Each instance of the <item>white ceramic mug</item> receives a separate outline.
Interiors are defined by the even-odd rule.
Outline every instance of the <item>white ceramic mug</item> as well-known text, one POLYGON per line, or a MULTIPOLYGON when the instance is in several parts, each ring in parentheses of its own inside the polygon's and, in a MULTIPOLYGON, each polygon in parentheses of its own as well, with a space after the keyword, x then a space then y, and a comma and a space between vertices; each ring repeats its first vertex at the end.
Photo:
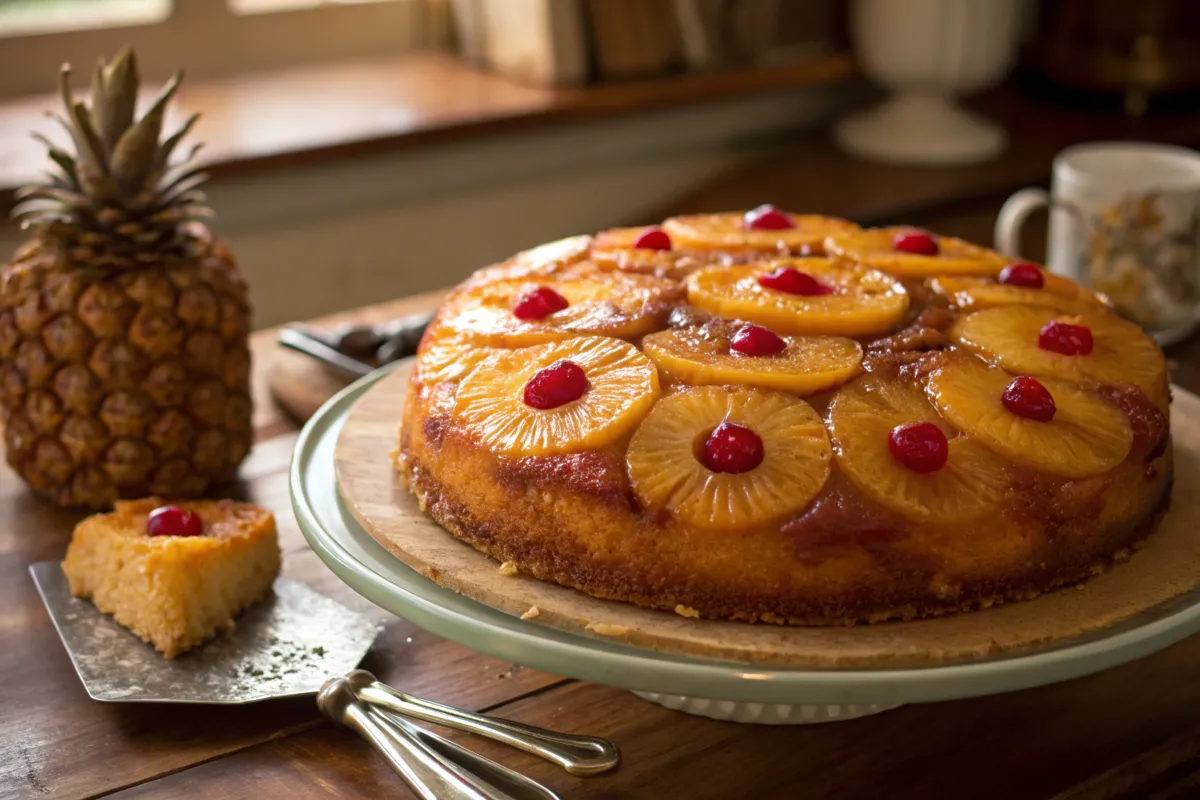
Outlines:
POLYGON ((996 250, 1019 259, 1020 228, 1031 213, 1042 207, 1050 207, 1046 267, 1105 294, 1121 313, 1144 326, 1162 341, 1174 341, 1188 334, 1200 319, 1200 151, 1170 145, 1132 142, 1094 142, 1073 146, 1059 153, 1053 161, 1051 192, 1032 187, 1017 192, 1006 201, 997 219, 994 234, 996 250))

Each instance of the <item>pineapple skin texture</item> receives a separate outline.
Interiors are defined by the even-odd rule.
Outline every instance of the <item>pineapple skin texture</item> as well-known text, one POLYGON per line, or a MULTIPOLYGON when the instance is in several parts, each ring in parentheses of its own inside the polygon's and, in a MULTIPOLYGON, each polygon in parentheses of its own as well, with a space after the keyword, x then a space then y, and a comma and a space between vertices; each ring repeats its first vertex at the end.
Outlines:
MULTIPOLYGON (((669 611, 682 607, 705 618, 802 625, 841 625, 936 616, 1021 599, 1079 582, 1124 559, 1153 530, 1170 497, 1174 460, 1160 399, 1129 386, 1087 386, 1085 391, 1111 395, 1129 418, 1136 436, 1127 458, 1109 470, 1078 477, 1055 476, 1003 458, 943 418, 924 393, 946 353, 970 354, 953 338, 952 323, 963 315, 929 287, 906 277, 915 307, 886 335, 861 337, 866 373, 812 396, 793 391, 823 419, 834 449, 827 477, 810 502, 781 516, 718 527, 693 524, 677 509, 650 506, 641 500, 627 460, 639 428, 600 447, 569 449, 553 455, 505 455, 483 442, 456 415, 456 392, 492 343, 459 339, 436 319, 422 343, 402 412, 395 466, 425 512, 455 536, 494 558, 515 564, 522 573, 601 597, 669 611), (944 475, 956 491, 934 492, 918 514, 907 501, 882 502, 860 486, 864 474, 886 484, 890 473, 905 468, 888 459, 886 443, 877 454, 847 448, 848 441, 861 444, 866 425, 839 426, 830 415, 831 402, 874 380, 909 388, 956 443, 951 460, 967 445, 996 465, 994 469, 977 460, 944 475), (866 468, 853 477, 839 466, 845 457, 862 461, 866 468)), ((614 252, 628 233, 596 236, 590 259, 618 270, 686 280, 699 269, 755 262, 740 241, 735 249, 722 242, 732 220, 722 219, 711 243, 690 238, 671 253, 614 252)), ((562 263, 533 267, 526 256, 486 268, 462 284, 441 310, 447 316, 461 296, 517 268, 542 277, 562 269, 562 263)), ((695 385, 754 386, 745 376, 677 375, 659 368, 660 396, 655 409, 695 385)), ((660 324, 660 329, 696 332, 713 318, 683 300, 660 324)), ((984 265, 953 264, 954 275, 994 272, 997 261, 990 253, 984 265)), ((774 243, 757 252, 758 261, 798 255, 774 243)), ((573 264, 585 259, 577 237, 572 242, 573 264)), ((876 493, 905 491, 895 480, 876 493)), ((647 336, 628 339, 645 350, 647 336)))
POLYGON ((195 229, 195 255, 178 265, 144 264, 125 271, 100 271, 72 263, 70 254, 50 240, 34 236, 0 271, 0 416, 8 465, 37 493, 62 507, 109 510, 117 500, 153 494, 181 498, 199 497, 233 476, 249 451, 253 436, 249 338, 252 316, 247 287, 226 244, 205 228, 195 229))

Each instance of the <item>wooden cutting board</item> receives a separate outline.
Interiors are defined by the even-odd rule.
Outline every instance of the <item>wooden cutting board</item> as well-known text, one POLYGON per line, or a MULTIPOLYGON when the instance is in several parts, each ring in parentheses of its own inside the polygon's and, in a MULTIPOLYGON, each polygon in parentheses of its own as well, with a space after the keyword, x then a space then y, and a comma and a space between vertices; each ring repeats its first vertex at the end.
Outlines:
POLYGON ((1172 505, 1157 531, 1129 561, 1074 589, 1065 589, 1031 600, 935 619, 851 627, 791 627, 696 619, 602 599, 523 575, 505 576, 497 562, 447 533, 424 514, 393 469, 390 454, 394 447, 410 366, 404 366, 380 380, 356 403, 342 429, 334 459, 342 498, 363 527, 401 561, 437 583, 510 615, 521 616, 537 607, 535 623, 593 637, 606 638, 667 653, 742 661, 777 667, 857 667, 896 668, 926 666, 1048 646, 1111 626, 1200 588, 1200 434, 1200 398, 1175 388, 1172 416, 1176 472, 1172 505))
POLYGON ((298 422, 306 422, 331 397, 354 380, 355 378, 325 366, 314 358, 276 344, 271 352, 268 374, 268 386, 273 397, 284 410, 298 422))

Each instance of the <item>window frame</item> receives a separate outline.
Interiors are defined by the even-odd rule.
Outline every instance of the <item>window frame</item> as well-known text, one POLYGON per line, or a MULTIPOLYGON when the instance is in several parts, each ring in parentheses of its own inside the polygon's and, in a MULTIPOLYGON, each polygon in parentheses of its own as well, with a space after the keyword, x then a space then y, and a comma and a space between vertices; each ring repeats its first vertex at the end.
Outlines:
POLYGON ((144 80, 159 83, 179 68, 185 69, 188 82, 232 78, 240 74, 320 63, 395 55, 441 43, 445 27, 444 0, 397 0, 331 3, 312 7, 236 14, 225 0, 173 0, 173 8, 164 20, 142 24, 53 31, 0 37, 0 99, 55 92, 57 73, 63 63, 70 63, 79 85, 85 85, 99 57, 109 58, 127 44, 136 48, 144 80))

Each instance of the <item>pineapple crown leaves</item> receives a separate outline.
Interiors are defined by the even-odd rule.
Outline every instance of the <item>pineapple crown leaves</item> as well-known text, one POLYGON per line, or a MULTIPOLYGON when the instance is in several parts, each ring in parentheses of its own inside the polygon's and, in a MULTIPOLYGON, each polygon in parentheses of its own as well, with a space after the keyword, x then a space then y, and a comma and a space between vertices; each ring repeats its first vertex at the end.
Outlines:
POLYGON ((14 215, 25 227, 53 223, 78 224, 87 216, 93 222, 120 217, 124 221, 131 214, 165 226, 212 215, 199 188, 208 176, 193 162, 202 145, 192 146, 184 158, 173 164, 171 158, 200 116, 193 113, 175 132, 162 139, 166 111, 183 78, 182 70, 171 77, 139 120, 136 116, 137 99, 141 82, 136 57, 131 48, 125 48, 108 64, 101 58, 92 76, 89 104, 75 98, 70 86, 71 66, 61 68, 59 88, 66 114, 47 113, 66 130, 75 153, 69 153, 41 134, 34 134, 58 169, 49 171, 45 181, 20 190, 14 215), (118 209, 121 215, 99 215, 100 209, 118 209))

